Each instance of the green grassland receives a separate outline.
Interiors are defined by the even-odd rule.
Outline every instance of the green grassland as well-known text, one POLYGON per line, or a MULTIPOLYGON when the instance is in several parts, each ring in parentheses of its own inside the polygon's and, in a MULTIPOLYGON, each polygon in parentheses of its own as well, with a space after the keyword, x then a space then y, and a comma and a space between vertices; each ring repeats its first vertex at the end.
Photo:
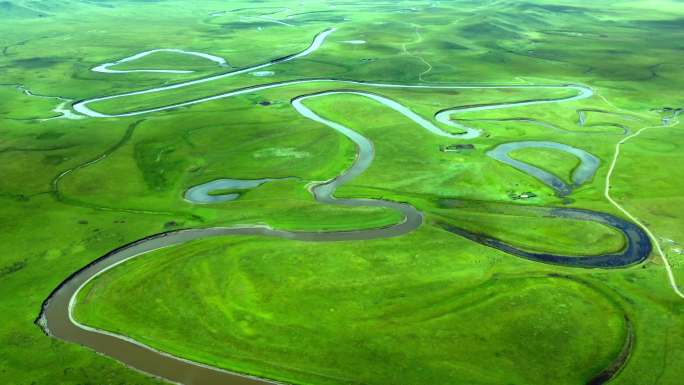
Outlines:
MULTIPOLYGON (((110 114, 159 107, 269 82, 324 78, 410 84, 584 84, 595 90, 592 99, 458 114, 452 118, 484 131, 470 151, 440 152, 440 146, 467 142, 433 135, 398 113, 359 95, 337 95, 305 101, 315 113, 349 127, 373 141, 376 157, 367 172, 337 190, 336 197, 386 199, 410 203, 425 214, 425 224, 415 232, 393 239, 352 242, 310 243, 258 237, 222 237, 171 247, 124 263, 91 282, 79 295, 75 317, 90 326, 120 333, 174 355, 236 371, 296 384, 479 384, 486 385, 585 384, 618 356, 632 324, 636 341, 626 364, 611 384, 679 385, 683 374, 684 302, 670 288, 662 260, 654 253, 645 263, 622 269, 575 269, 524 260, 447 233, 434 224, 441 221, 496 237, 525 250, 585 255, 617 251, 625 245, 621 233, 596 223, 548 218, 535 210, 540 206, 590 209, 625 217, 605 199, 606 175, 618 141, 643 127, 655 126, 624 144, 611 181, 611 195, 649 228, 665 251, 677 282, 684 283, 684 169, 682 125, 662 126, 660 108, 683 108, 684 3, 680 1, 356 1, 352 2, 246 1, 11 1, 0 1, 0 239, 0 382, 4 384, 150 384, 160 382, 82 347, 48 337, 33 323, 45 298, 69 275, 111 250, 138 239, 172 229, 255 224, 290 230, 346 230, 389 226, 402 218, 391 209, 342 207, 317 203, 306 188, 313 182, 331 179, 353 164, 355 145, 329 128, 301 117, 289 103, 296 96, 334 89, 373 91, 407 106, 427 119, 443 108, 571 96, 572 90, 517 89, 463 90, 382 89, 339 82, 317 82, 283 87, 137 117, 64 119, 55 110, 65 100, 74 101, 178 83, 276 59, 305 49, 316 34, 330 27, 338 28, 316 54, 264 69, 275 73, 264 78, 247 74, 174 90, 94 103, 90 107, 110 114), (532 177, 488 157, 486 152, 503 143, 520 140, 550 140, 584 149, 602 159, 596 177, 564 199, 532 177), (285 178, 242 193, 236 201, 197 206, 182 198, 187 188, 219 178, 285 178), (165 52, 115 66, 119 70, 150 69, 196 70, 191 74, 147 73, 107 74, 90 71, 95 66, 157 48, 176 48, 224 57, 233 68, 220 67, 205 59, 165 52), (512 195, 533 191, 535 198, 513 201, 512 195)), ((565 153, 530 148, 510 154, 567 180, 579 162, 565 153)))
POLYGON ((89 324, 127 326, 111 328, 176 354, 192 353, 193 359, 267 377, 300 383, 450 383, 455 378, 466 383, 580 383, 607 365, 622 345, 624 334, 622 309, 608 298, 578 282, 562 278, 516 276, 515 272, 521 261, 510 258, 498 265, 494 277, 487 259, 479 261, 477 248, 440 231, 426 230, 395 240, 310 246, 306 243, 244 238, 203 241, 142 258, 100 279, 82 293, 78 316, 89 324), (417 252, 408 245, 418 242, 427 249, 440 249, 440 253, 417 252), (208 276, 212 279, 190 289, 176 282, 199 281, 208 276), (558 363, 553 373, 548 372, 547 357, 558 363), (150 323, 157 325, 151 330, 143 325, 150 323), (203 314, 201 322, 195 319, 198 312, 203 314), (131 303, 129 298, 145 298, 131 303))

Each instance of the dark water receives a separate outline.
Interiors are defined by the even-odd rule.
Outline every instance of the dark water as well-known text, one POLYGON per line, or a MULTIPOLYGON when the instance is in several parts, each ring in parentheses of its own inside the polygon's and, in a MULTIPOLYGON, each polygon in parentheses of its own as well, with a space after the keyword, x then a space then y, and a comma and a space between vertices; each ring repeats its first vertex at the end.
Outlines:
POLYGON ((644 261, 651 253, 652 245, 649 237, 641 228, 632 223, 609 214, 580 209, 562 208, 550 208, 545 210, 549 217, 563 218, 600 223, 615 228, 625 236, 626 242, 624 249, 619 252, 592 256, 559 255, 555 254, 522 250, 486 234, 480 234, 441 222, 441 227, 448 231, 484 245, 524 258, 540 262, 574 267, 593 268, 615 268, 629 266, 644 261))

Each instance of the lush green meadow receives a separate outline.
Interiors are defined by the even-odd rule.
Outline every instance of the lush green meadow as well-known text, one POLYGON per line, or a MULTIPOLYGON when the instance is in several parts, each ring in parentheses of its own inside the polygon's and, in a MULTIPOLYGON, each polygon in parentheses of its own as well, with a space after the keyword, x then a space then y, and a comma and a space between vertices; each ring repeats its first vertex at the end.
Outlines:
MULTIPOLYGON (((610 384, 678 385, 684 373, 684 301, 671 288, 663 258, 655 251, 644 263, 617 269, 580 269, 528 261, 444 231, 439 224, 456 225, 476 233, 489 234, 523 250, 573 255, 592 255, 619 251, 626 244, 622 233, 598 223, 548 217, 540 207, 586 208, 631 220, 605 197, 607 178, 618 142, 650 126, 624 144, 610 179, 610 196, 649 229, 663 250, 677 283, 684 287, 684 129, 671 111, 684 106, 684 3, 675 0, 385 1, 146 1, 0 0, 0 177, 0 384, 151 384, 160 382, 81 346, 46 336, 34 322, 49 294, 71 274, 111 250, 150 235, 177 229, 263 224, 277 229, 308 231, 354 230, 386 227, 403 220, 399 213, 386 208, 325 205, 316 201, 309 190, 313 183, 335 178, 355 161, 355 144, 328 127, 303 117, 290 105, 294 97, 331 90, 365 91, 388 97, 429 120, 440 110, 455 107, 566 98, 575 94, 571 89, 436 89, 380 88, 345 80, 417 85, 492 84, 538 85, 583 84, 595 92, 591 99, 453 114, 453 120, 482 130, 483 136, 467 141, 434 135, 388 107, 360 95, 331 95, 303 102, 320 116, 351 128, 373 142, 376 157, 365 173, 336 190, 336 197, 383 199, 408 203, 424 213, 424 224, 414 232, 392 239, 316 243, 255 236, 236 236, 205 239, 156 251, 122 264, 95 279, 80 292, 74 314, 83 324, 124 335, 170 354, 229 370, 295 384, 353 384, 584 385, 611 365, 631 340, 630 355, 610 384), (554 141, 586 150, 602 161, 594 178, 563 198, 536 179, 486 155, 499 144, 515 141, 554 141), (302 52, 326 28, 336 28, 319 50, 308 56, 236 76, 181 88, 92 103, 94 111, 115 114, 167 106, 257 85, 303 79, 331 79, 274 88, 138 116, 102 119, 70 115, 73 102, 199 79, 302 52), (220 178, 249 179, 276 178, 228 203, 194 204, 183 198, 188 188, 220 178), (200 57, 161 52, 110 67, 114 70, 187 70, 193 73, 97 73, 91 68, 161 47, 203 52, 227 59, 225 68, 200 57), (447 145, 467 143, 475 147, 451 152, 440 151, 447 145)), ((545 148, 513 151, 510 157, 540 167, 568 182, 579 161, 571 155, 545 148)))

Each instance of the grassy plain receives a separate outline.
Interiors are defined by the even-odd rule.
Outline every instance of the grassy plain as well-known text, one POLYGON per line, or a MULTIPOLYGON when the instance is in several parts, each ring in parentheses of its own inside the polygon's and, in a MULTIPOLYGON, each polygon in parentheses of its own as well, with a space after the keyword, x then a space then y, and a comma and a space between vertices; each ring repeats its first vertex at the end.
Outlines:
MULTIPOLYGON (((351 127, 374 141, 377 158, 367 172, 338 191, 340 197, 384 198, 411 203, 426 214, 426 225, 398 239, 318 244, 249 237, 204 240, 156 252, 125 264, 93 281, 79 299, 76 316, 85 324, 121 333, 173 354, 237 371, 300 384, 583 384, 611 363, 624 344, 627 317, 633 324, 636 342, 629 360, 612 384, 680 384, 684 354, 684 301, 669 288, 661 260, 653 257, 639 266, 615 270, 578 270, 522 260, 440 231, 433 222, 446 221, 493 235, 525 249, 584 254, 618 250, 624 241, 618 232, 590 223, 558 220, 529 214, 529 206, 565 206, 620 214, 604 199, 605 176, 617 141, 638 128, 660 124, 661 115, 652 109, 683 107, 684 4, 676 1, 508 1, 266 2, 181 1, 0 1, 0 228, 0 381, 4 384, 149 384, 159 382, 81 347, 46 337, 33 322, 45 297, 68 275, 117 246, 173 228, 260 223, 283 229, 336 230, 386 226, 399 220, 398 213, 383 209, 334 207, 316 203, 306 189, 310 182, 330 179, 350 165, 356 153, 353 144, 329 129, 299 116, 288 103, 294 96, 330 89, 361 89, 389 96, 427 118, 445 107, 567 96, 567 91, 514 90, 492 91, 382 90, 340 83, 296 85, 139 117, 112 119, 51 119, 62 100, 28 96, 17 84, 36 94, 78 100, 159 86, 227 71, 201 59, 159 53, 116 69, 166 68, 198 70, 193 74, 100 74, 89 69, 150 49, 176 48, 222 56, 236 69, 301 51, 324 28, 339 28, 315 55, 272 67, 272 77, 241 76, 173 91, 93 104, 102 111, 125 112, 218 94, 238 87, 303 78, 329 78, 416 84, 486 83, 545 84, 581 83, 592 87, 596 95, 584 101, 463 114, 454 117, 485 131, 473 150, 446 154, 438 149, 455 141, 437 137, 367 98, 345 95, 309 100, 306 105, 325 117, 351 127), (553 140, 588 150, 603 161, 595 178, 564 201, 535 179, 487 157, 485 151, 514 140, 553 140), (234 202, 194 206, 181 198, 186 188, 222 177, 253 179, 291 177, 250 190, 234 202), (537 197, 513 202, 510 195, 530 191, 537 197), (461 202, 456 208, 444 204, 445 199, 461 202), (583 126, 577 110, 587 111, 583 126)), ((675 124, 650 129, 624 146, 612 183, 612 195, 651 229, 666 250, 677 280, 684 281, 681 248, 684 226, 682 127, 675 124)), ((513 155, 568 178, 577 160, 535 149, 513 155)))
POLYGON ((99 279, 82 294, 78 316, 89 324, 112 325, 111 330, 122 332, 176 354, 191 352, 192 359, 296 383, 335 384, 345 383, 388 384, 449 383, 455 379, 468 384, 536 383, 579 384, 608 365, 620 349, 625 334, 621 307, 584 284, 564 278, 550 278, 544 273, 517 275, 516 270, 527 263, 503 256, 495 267, 474 246, 438 230, 425 229, 397 240, 314 245, 298 242, 244 238, 203 241, 142 258, 99 279), (440 253, 420 252, 409 246, 415 242, 440 253), (182 282, 201 282, 190 290, 182 282), (556 370, 548 373, 549 357, 556 370), (153 329, 143 326, 150 322, 156 325, 153 329))

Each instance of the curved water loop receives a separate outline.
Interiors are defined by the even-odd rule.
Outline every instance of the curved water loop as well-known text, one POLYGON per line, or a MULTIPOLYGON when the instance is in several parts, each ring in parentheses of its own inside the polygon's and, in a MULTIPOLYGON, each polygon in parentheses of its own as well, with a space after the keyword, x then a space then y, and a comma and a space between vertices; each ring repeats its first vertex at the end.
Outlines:
POLYGON ((584 150, 561 143, 545 141, 521 141, 519 142, 511 142, 502 144, 487 152, 488 156, 499 161, 507 164, 536 178, 556 191, 559 196, 563 197, 571 194, 574 189, 591 180, 595 174, 599 166, 600 162, 599 158, 584 150), (528 148, 539 148, 556 150, 568 153, 575 156, 580 160, 580 165, 572 172, 572 183, 570 186, 557 176, 540 168, 519 160, 514 159, 509 156, 510 152, 528 148))
POLYGON ((225 178, 215 180, 189 188, 183 195, 185 200, 192 203, 203 204, 207 204, 225 202, 235 200, 240 196, 240 192, 256 188, 268 182, 274 181, 279 179, 270 178, 256 179, 232 179, 225 178), (221 190, 229 190, 229 192, 220 194, 213 193, 221 190))
POLYGON ((193 70, 154 69, 139 69, 121 70, 111 69, 110 67, 125 63, 129 63, 155 53, 163 52, 167 52, 192 56, 200 57, 215 63, 221 67, 225 67, 228 65, 226 60, 224 58, 205 53, 192 51, 188 51, 177 49, 156 49, 152 50, 146 51, 109 63, 106 63, 95 67, 90 70, 96 72, 114 74, 137 73, 162 73, 185 74, 193 73, 193 70))
POLYGON ((588 210, 565 208, 543 208, 548 218, 562 218, 580 221, 599 223, 617 230, 624 235, 626 244, 623 249, 617 252, 598 255, 563 255, 525 250, 489 235, 470 231, 451 224, 442 223, 438 224, 447 231, 464 237, 480 244, 520 257, 539 262, 575 267, 590 268, 616 268, 628 266, 641 262, 649 256, 652 250, 652 245, 646 232, 638 226, 630 222, 612 215, 588 210))

